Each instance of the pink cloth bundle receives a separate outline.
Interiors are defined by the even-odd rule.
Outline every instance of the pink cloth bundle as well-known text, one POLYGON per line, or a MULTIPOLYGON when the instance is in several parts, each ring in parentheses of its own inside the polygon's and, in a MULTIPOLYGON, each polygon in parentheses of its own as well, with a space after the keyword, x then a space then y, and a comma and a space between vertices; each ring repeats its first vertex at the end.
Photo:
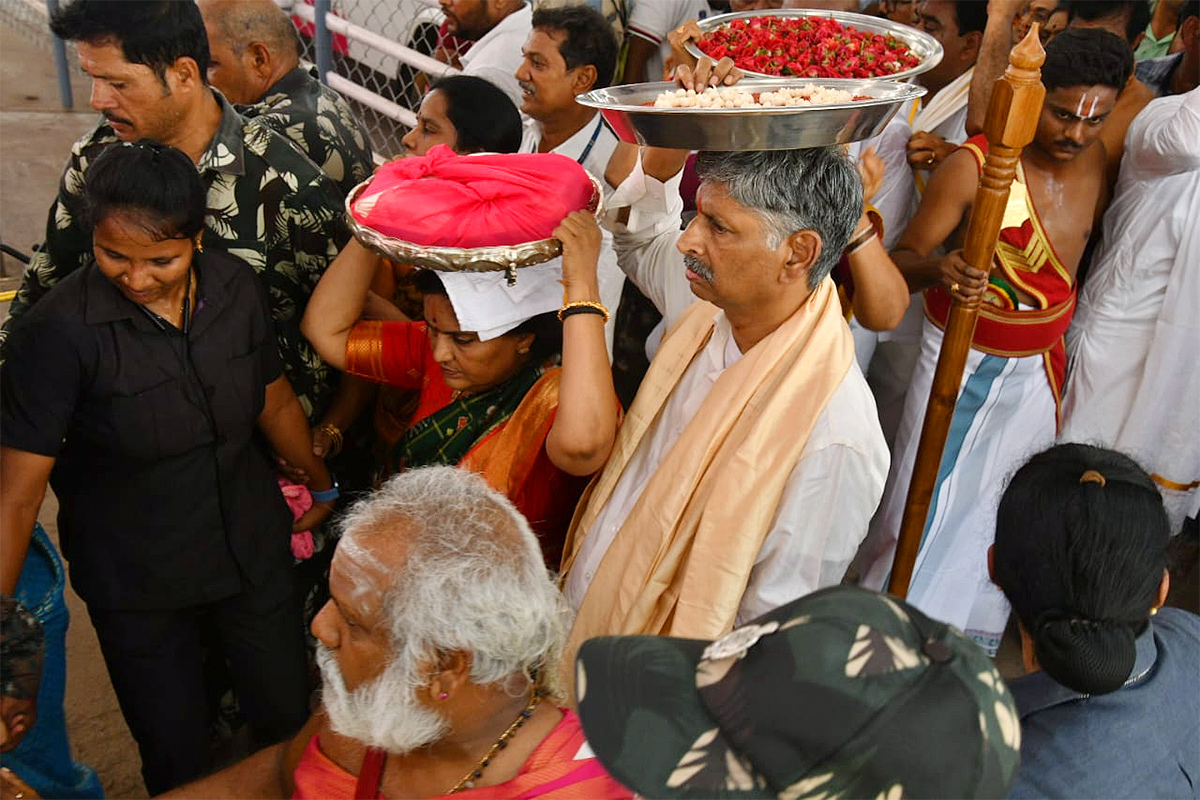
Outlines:
MULTIPOLYGON (((309 490, 305 485, 295 483, 283 477, 277 477, 278 484, 295 521, 302 517, 314 504, 309 490)), ((311 530, 291 533, 291 548, 294 558, 298 560, 306 560, 314 554, 314 544, 311 530)))
POLYGON ((457 155, 443 144, 430 149, 426 156, 399 159, 379 167, 367 188, 352 202, 351 212, 357 222, 386 236, 421 246, 471 248, 515 245, 549 238, 561 220, 573 211, 585 209, 594 203, 595 188, 585 170, 572 159, 553 153, 457 155))

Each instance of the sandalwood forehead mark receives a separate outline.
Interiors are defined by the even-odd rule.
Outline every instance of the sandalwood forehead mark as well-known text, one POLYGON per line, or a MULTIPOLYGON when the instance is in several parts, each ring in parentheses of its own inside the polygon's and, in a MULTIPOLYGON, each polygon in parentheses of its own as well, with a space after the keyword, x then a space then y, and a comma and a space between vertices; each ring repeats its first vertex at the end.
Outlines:
POLYGON ((1088 112, 1088 119, 1094 116, 1095 111, 1098 100, 1098 96, 1094 95, 1088 112))

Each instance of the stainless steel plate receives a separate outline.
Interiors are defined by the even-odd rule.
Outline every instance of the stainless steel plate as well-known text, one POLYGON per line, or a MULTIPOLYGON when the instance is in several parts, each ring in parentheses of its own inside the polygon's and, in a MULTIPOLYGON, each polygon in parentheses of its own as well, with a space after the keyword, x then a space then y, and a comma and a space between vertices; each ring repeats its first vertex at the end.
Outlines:
MULTIPOLYGON (((908 70, 881 77, 888 80, 910 80, 939 64, 943 56, 943 49, 940 43, 930 35, 913 27, 868 15, 850 12, 807 9, 774 9, 726 14, 709 17, 699 21, 699 26, 705 34, 733 20, 767 16, 798 18, 811 17, 832 18, 843 24, 852 26, 860 31, 894 36, 907 44, 911 52, 921 60, 918 66, 908 70)), ((694 42, 689 42, 686 49, 698 58, 705 55, 694 42)), ((747 71, 747 75, 770 77, 779 77, 755 72, 747 71)))
POLYGON ((625 85, 596 90, 577 97, 578 103, 599 109, 618 137, 625 141, 643 145, 681 149, 735 151, 810 148, 859 141, 877 135, 903 104, 926 93, 925 89, 910 83, 882 79, 860 80, 772 78, 746 78, 736 86, 754 93, 810 84, 844 90, 871 98, 841 104, 762 108, 656 108, 651 105, 660 93, 678 88, 670 82, 625 85))

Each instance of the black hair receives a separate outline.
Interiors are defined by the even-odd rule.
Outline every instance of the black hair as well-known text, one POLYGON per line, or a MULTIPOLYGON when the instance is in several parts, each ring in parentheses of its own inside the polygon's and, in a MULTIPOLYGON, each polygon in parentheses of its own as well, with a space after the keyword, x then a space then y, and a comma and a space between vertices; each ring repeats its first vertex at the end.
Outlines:
POLYGON ((50 26, 54 34, 67 41, 82 41, 92 44, 112 42, 121 48, 126 62, 149 66, 165 85, 166 70, 182 57, 189 57, 197 63, 200 81, 206 84, 210 55, 205 27, 198 6, 189 0, 75 0, 71 4, 62 7, 51 17, 50 26))
POLYGON ((559 46, 559 51, 569 70, 584 65, 592 65, 596 70, 596 78, 591 88, 595 89, 608 87, 614 77, 619 48, 614 33, 602 14, 587 5, 572 5, 550 8, 542 8, 533 12, 532 28, 564 33, 565 37, 559 46))
POLYGON ((1077 19, 1090 22, 1121 16, 1125 17, 1125 34, 1126 42, 1131 45, 1139 35, 1146 30, 1152 16, 1149 6, 1145 0, 1072 0, 1069 4, 1069 21, 1077 19))
POLYGON ((92 228, 113 212, 127 213, 148 233, 158 241, 180 238, 193 238, 203 230, 206 207, 206 191, 196 166, 186 154, 176 148, 149 140, 136 143, 114 143, 93 160, 85 175, 84 198, 87 221, 92 228))
POLYGON ((1047 90, 1076 86, 1106 85, 1120 91, 1124 88, 1134 68, 1133 54, 1129 44, 1110 32, 1094 28, 1070 28, 1059 33, 1045 46, 1046 56, 1041 71, 1041 80, 1047 90))
POLYGON ((972 32, 978 32, 982 34, 986 26, 987 18, 987 3, 976 0, 955 0, 955 11, 960 37, 972 32))
POLYGON ((1130 675, 1136 656, 1135 637, 1145 629, 1162 580, 1170 526, 1162 498, 1150 476, 1134 461, 1121 453, 1083 444, 1060 444, 1034 456, 1014 474, 999 504, 994 545, 994 576, 1033 642, 1040 667, 1058 683, 1085 694, 1100 694, 1118 689, 1130 675))
POLYGON ((1177 29, 1182 28, 1183 23, 1188 19, 1192 17, 1200 16, 1200 0, 1187 0, 1182 7, 1179 14, 1177 29))
POLYGON ((431 84, 429 91, 440 91, 446 99, 447 116, 456 129, 457 139, 456 151, 461 154, 476 152, 515 153, 520 149, 522 137, 522 125, 519 112, 507 94, 485 79, 467 75, 455 75, 440 78, 431 84))
MULTIPOLYGON (((533 334, 535 338, 530 350, 530 363, 540 364, 561 356, 562 346, 562 325, 555 312, 546 312, 532 317, 504 334, 504 336, 518 336, 526 334, 533 334)), ((449 297, 448 293, 437 272, 430 270, 420 270, 415 274, 414 283, 422 295, 435 294, 449 297)))

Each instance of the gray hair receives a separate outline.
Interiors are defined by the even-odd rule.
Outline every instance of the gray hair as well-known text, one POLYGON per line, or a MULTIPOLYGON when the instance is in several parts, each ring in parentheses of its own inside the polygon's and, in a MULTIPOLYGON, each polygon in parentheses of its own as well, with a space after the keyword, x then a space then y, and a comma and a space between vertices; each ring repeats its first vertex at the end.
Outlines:
POLYGON ((286 13, 272 2, 234 2, 220 4, 215 13, 206 14, 206 19, 211 20, 226 43, 239 57, 251 43, 256 41, 264 43, 272 53, 299 57, 301 50, 301 43, 295 28, 286 13))
POLYGON ((819 233, 823 249, 809 272, 809 289, 815 289, 837 263, 854 230, 863 207, 862 185, 857 170, 839 147, 771 151, 699 152, 696 162, 696 172, 704 185, 719 184, 737 202, 759 213, 766 229, 768 247, 775 248, 797 231, 809 229, 819 233))
MULTIPOLYGON (((523 679, 536 673, 543 687, 554 695, 553 683, 571 615, 543 559, 537 539, 524 518, 507 497, 489 487, 480 476, 452 467, 430 467, 406 471, 390 479, 382 488, 351 508, 341 522, 342 540, 339 546, 355 557, 378 561, 368 551, 372 536, 401 536, 404 555, 402 568, 388 572, 391 584, 384 588, 383 611, 395 649, 393 658, 415 664, 458 650, 472 654, 471 681, 479 686, 512 682, 512 691, 526 691, 529 683, 523 679)), ((413 675, 417 682, 429 677, 413 675)))

